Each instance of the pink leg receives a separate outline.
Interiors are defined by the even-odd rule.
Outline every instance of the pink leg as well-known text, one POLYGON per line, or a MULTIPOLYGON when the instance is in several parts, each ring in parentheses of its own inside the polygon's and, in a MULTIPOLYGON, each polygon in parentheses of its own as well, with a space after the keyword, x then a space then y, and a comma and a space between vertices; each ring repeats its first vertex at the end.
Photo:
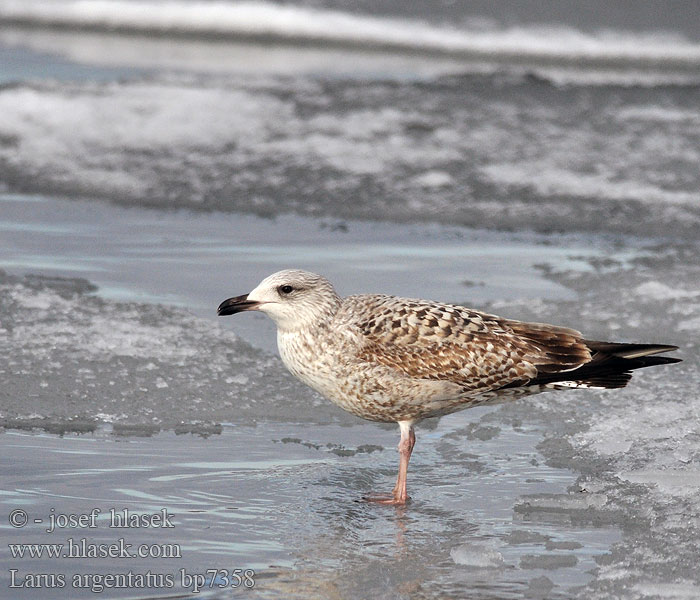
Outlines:
POLYGON ((401 433, 401 437, 398 448, 400 456, 398 475, 394 488, 391 495, 378 495, 365 497, 367 500, 384 504, 399 505, 403 505, 410 499, 407 493, 407 471, 410 458, 415 442, 415 434, 411 421, 400 421, 399 425, 401 433))

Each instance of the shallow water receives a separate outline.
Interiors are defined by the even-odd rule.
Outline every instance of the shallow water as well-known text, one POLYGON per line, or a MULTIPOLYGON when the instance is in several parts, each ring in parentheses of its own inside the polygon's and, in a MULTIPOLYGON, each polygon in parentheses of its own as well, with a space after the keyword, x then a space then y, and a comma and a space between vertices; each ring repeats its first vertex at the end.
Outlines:
MULTIPOLYGON (((6 508, 22 507, 31 517, 45 520, 18 530, 3 524, 3 537, 9 544, 61 543, 87 536, 92 544, 112 544, 121 537, 135 548, 142 544, 175 545, 182 558, 83 562, 75 559, 9 559, 5 566, 24 572, 59 572, 72 582, 75 573, 142 572, 145 565, 153 573, 205 573, 207 569, 252 569, 260 597, 327 597, 331 592, 345 596, 381 597, 417 593, 431 598, 494 584, 507 596, 521 597, 536 578, 546 575, 551 584, 566 589, 587 583, 596 558, 620 537, 613 527, 568 523, 572 511, 559 506, 573 475, 565 469, 547 467, 535 447, 541 436, 533 430, 480 425, 481 409, 419 434, 419 448, 412 465, 412 501, 409 508, 381 507, 361 501, 362 493, 390 488, 394 466, 396 433, 363 424, 350 427, 261 423, 254 427, 226 425, 218 434, 206 438, 164 433, 151 437, 116 436, 104 427, 87 436, 71 434, 59 438, 45 434, 8 432, 0 438, 3 455, 14 467, 2 476, 5 487, 16 490, 2 500, 6 508), (173 529, 110 529, 109 509, 120 513, 126 508, 138 514, 155 514, 165 508, 172 515, 173 529), (50 514, 87 514, 97 507, 101 512, 94 529, 71 527, 51 531, 50 514), (535 515, 513 513, 513 506, 527 506, 531 494, 551 494, 551 507, 535 515), (556 515, 560 509, 565 516, 563 524, 556 515)), ((32 597, 55 597, 55 589, 33 592, 32 597)), ((490 597, 493 591, 475 592, 476 597, 490 597)))
MULTIPOLYGON (((92 201, 0 194, 0 268, 17 273, 28 272, 56 276, 81 276, 100 287, 100 295, 114 300, 160 302, 185 307, 198 316, 212 317, 220 300, 254 288, 263 274, 292 266, 326 274, 343 295, 366 292, 388 293, 409 297, 432 297, 437 286, 445 301, 483 303, 490 299, 506 297, 574 298, 567 288, 543 276, 541 265, 547 263, 558 270, 591 268, 587 260, 611 256, 624 262, 637 254, 631 239, 632 248, 618 249, 610 238, 571 234, 555 238, 526 232, 509 234, 417 224, 306 218, 292 215, 263 218, 250 215, 151 210, 133 207, 127 209, 92 201)), ((257 315, 245 315, 225 323, 257 346, 275 351, 274 325, 257 315)))
MULTIPOLYGON (((291 379, 277 358, 246 343, 229 331, 238 321, 195 316, 180 308, 135 301, 144 285, 137 277, 121 287, 120 300, 104 296, 82 280, 3 275, 0 317, 6 383, 2 398, 3 507, 38 515, 130 508, 140 514, 173 513, 176 527, 164 531, 128 529, 122 537, 130 544, 177 544, 184 558, 137 561, 140 569, 175 577, 173 588, 152 587, 136 597, 155 597, 183 589, 177 574, 229 568, 253 569, 259 597, 484 597, 602 597, 631 583, 674 582, 663 594, 694 593, 695 500, 698 410, 691 390, 697 389, 697 344, 686 336, 700 324, 700 292, 687 284, 695 279, 698 266, 676 260, 680 248, 636 243, 603 253, 534 243, 527 250, 550 263, 535 270, 548 285, 536 301, 523 289, 522 300, 497 300, 503 289, 479 285, 485 307, 500 313, 581 326, 594 337, 613 335, 620 339, 660 339, 681 344, 684 360, 671 379, 661 368, 637 375, 627 391, 547 394, 497 408, 471 410, 421 424, 410 474, 411 503, 403 510, 361 502, 364 492, 390 490, 395 472, 397 430, 352 418, 291 379), (613 313, 608 308, 611 288, 622 294, 613 313), (650 576, 638 567, 652 558, 657 566, 650 576)), ((5 570, 63 573, 137 573, 130 560, 16 559, 4 553, 5 570)), ((1 524, 9 543, 63 543, 86 532, 78 527, 50 534, 32 523, 23 529, 1 524)), ((82 255, 97 280, 114 277, 106 251, 119 245, 115 224, 113 247, 82 255)), ((259 347, 272 343, 274 333, 252 318, 251 337, 259 347)), ((405 263, 397 282, 425 277, 420 259, 405 263)), ((194 244, 181 261, 205 266, 213 255, 194 244)), ((100 526, 88 532, 92 543, 115 543, 114 530, 100 526)), ((363 258, 349 254, 340 281, 349 284, 363 258)), ((372 226, 350 221, 340 237, 372 234, 372 226)), ((436 286, 458 262, 453 258, 430 274, 436 286)), ((248 219, 248 233, 253 222, 283 232, 286 222, 248 219)), ((66 259, 54 273, 70 274, 75 254, 64 249, 66 259)), ((97 232, 76 221, 72 237, 89 238, 97 232)), ((114 597, 134 597, 133 588, 99 592, 114 597)), ((488 255, 487 232, 461 232, 481 237, 481 252, 488 255)), ((38 249, 52 235, 36 226, 38 249)), ((70 593, 91 595, 80 579, 70 593)), ((55 597, 56 590, 41 589, 31 597, 55 597)), ((182 305, 196 306, 195 296, 183 294, 182 305)), ((125 209, 103 206, 98 210, 121 215, 125 209)), ((430 230, 450 240, 454 230, 430 230)), ((229 596, 210 583, 213 597, 229 596)), ((507 235, 495 234, 491 242, 498 245, 507 235)), ((159 223, 179 222, 176 213, 159 223)), ((462 295, 475 287, 456 285, 462 295)), ((397 250, 385 239, 384 252, 397 250)))

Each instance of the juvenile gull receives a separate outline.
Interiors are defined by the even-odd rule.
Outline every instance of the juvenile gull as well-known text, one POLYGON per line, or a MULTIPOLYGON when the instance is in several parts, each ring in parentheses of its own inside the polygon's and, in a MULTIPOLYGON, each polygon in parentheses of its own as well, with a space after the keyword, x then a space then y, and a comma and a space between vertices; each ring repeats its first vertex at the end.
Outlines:
POLYGON ((546 324, 514 321, 460 306, 430 301, 368 294, 340 298, 329 281, 320 275, 298 270, 283 270, 267 277, 251 293, 227 299, 217 308, 220 316, 256 309, 265 313, 276 322, 278 347, 283 362, 293 375, 345 410, 368 420, 399 423, 401 437, 399 445, 400 462, 396 484, 391 494, 367 498, 385 504, 404 504, 408 499, 406 487, 407 468, 415 440, 413 424, 427 417, 438 416, 485 403, 499 402, 550 389, 581 388, 623 388, 631 378, 631 369, 678 362, 677 358, 650 356, 677 349, 671 345, 614 343, 585 340, 577 330, 546 324))

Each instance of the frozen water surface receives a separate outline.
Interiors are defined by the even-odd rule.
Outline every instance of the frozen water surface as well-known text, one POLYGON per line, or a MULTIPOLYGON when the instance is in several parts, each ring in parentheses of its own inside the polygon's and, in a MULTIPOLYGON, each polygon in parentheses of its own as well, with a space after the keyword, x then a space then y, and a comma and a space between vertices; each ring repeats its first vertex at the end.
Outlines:
MULTIPOLYGON (((125 281, 119 299, 106 297, 85 279, 61 279, 48 273, 70 274, 79 249, 96 231, 80 218, 70 233, 77 247, 62 245, 39 275, 3 275, 1 282, 2 406, 3 503, 8 512, 18 506, 38 515, 127 507, 145 514, 165 508, 175 515, 176 528, 163 532, 128 530, 127 543, 180 543, 183 558, 148 561, 152 573, 239 566, 257 571, 255 595, 262 597, 493 597, 608 597, 624 588, 629 597, 673 597, 697 588, 695 565, 700 508, 697 501, 698 410, 693 391, 698 389, 696 336, 687 336, 700 316, 697 263, 688 260, 688 249, 666 242, 629 241, 616 249, 599 238, 600 252, 582 249, 581 239, 549 238, 552 248, 535 236, 523 261, 537 259, 541 295, 473 284, 431 293, 467 299, 477 289, 483 307, 502 314, 575 325, 595 337, 660 340, 681 345, 684 362, 671 373, 661 368, 637 374, 629 388, 619 392, 574 392, 542 395, 497 408, 475 409, 420 426, 411 471, 412 504, 402 510, 361 503, 362 493, 391 488, 396 460, 396 427, 364 423, 340 411, 292 379, 274 355, 253 347, 212 317, 198 316, 179 307, 137 301, 140 278, 125 281)), ((75 530, 49 534, 38 527, 17 529, 1 524, 8 543, 64 542, 75 530)), ((425 283, 446 279, 457 257, 435 250, 457 233, 447 229, 420 229, 437 254, 450 257, 425 283)), ((365 255, 350 253, 343 259, 351 274, 338 272, 340 287, 360 279, 368 286, 375 274, 358 268, 365 255)), ((91 278, 110 280, 109 243, 101 253, 83 252, 91 278)), ((32 568, 68 573, 90 572, 73 561, 31 561, 32 568)), ((372 234, 372 225, 349 221, 331 236, 343 240, 372 234)), ((400 279, 425 278, 416 249, 399 272, 400 279)), ((51 228, 34 223, 36 246, 62 229, 60 220, 48 219, 51 228)), ((282 233, 290 221, 252 219, 244 224, 282 233)), ((182 261, 206 262, 212 255, 193 242, 190 253, 178 250, 182 261)), ((127 572, 135 567, 124 559, 117 567, 96 561, 94 572, 127 572)), ((115 236, 127 236, 118 224, 122 209, 104 207, 115 236)), ((90 539, 97 543, 114 543, 113 530, 96 528, 90 539)), ((298 221, 311 235, 328 236, 322 222, 298 221)), ((11 198, 6 202, 44 208, 55 201, 11 198)), ((464 230, 462 240, 476 236, 487 255, 488 235, 464 230)), ((255 322, 245 335, 274 336, 255 322)), ((137 249, 144 241, 131 229, 130 246, 137 249)), ((183 294, 180 304, 196 306, 195 295, 183 294)), ((32 597, 54 597, 55 590, 37 590, 32 597)), ((505 236, 495 242, 523 243, 519 236, 505 236)), ((178 213, 162 220, 177 229, 178 213)), ((211 597, 228 597, 229 592, 209 590, 211 597)), ((7 569, 19 563, 4 553, 7 569)), ((398 252, 386 238, 384 253, 398 252)), ((467 252, 460 260, 479 262, 467 252)), ((384 287, 400 283, 387 278, 384 287)))
MULTIPOLYGON (((530 233, 512 234, 425 225, 401 225, 387 222, 305 218, 289 215, 266 218, 237 214, 126 209, 88 201, 72 201, 40 196, 0 195, 0 267, 19 273, 25 271, 52 276, 76 276, 87 278, 99 287, 101 296, 119 300, 164 302, 185 307, 197 315, 211 317, 221 299, 251 290, 266 273, 293 266, 323 273, 333 281, 341 294, 380 292, 412 297, 432 297, 438 284, 444 301, 481 303, 492 297, 573 297, 567 288, 544 276, 538 265, 553 260, 559 268, 590 268, 581 253, 592 253, 602 260, 615 245, 614 240, 577 235, 562 236, 555 245, 552 237, 530 233)), ((227 322, 255 345, 275 351, 276 347, 273 323, 259 315, 243 315, 227 322)), ((634 250, 626 249, 618 251, 623 262, 634 255, 634 250)))
POLYGON ((351 12, 340 2, 215 4, 221 18, 192 20, 193 3, 63 2, 0 2, 0 218, 0 523, 1 598, 173 598, 184 593, 178 570, 254 569, 255 589, 218 589, 222 576, 205 578, 201 597, 293 598, 686 599, 699 597, 700 367, 699 136, 697 11, 623 10, 602 2, 584 13, 567 1, 543 10, 533 4, 503 3, 358 3, 351 12), (460 302, 502 315, 574 326, 593 338, 678 344, 683 364, 640 371, 625 390, 552 392, 497 407, 475 409, 420 424, 409 476, 410 505, 399 509, 363 503, 364 492, 390 490, 396 470, 397 427, 363 422, 338 409, 291 378, 276 357, 273 325, 259 314, 218 320, 213 313, 221 299, 250 290, 265 274, 292 265, 328 274, 343 294, 372 291, 460 302), (182 558, 113 559, 15 558, 8 543, 61 543, 82 536, 97 544, 177 544, 182 558), (99 592, 70 586, 70 575, 129 573, 175 574, 173 587, 110 588, 99 592), (171 512, 174 528, 108 528, 110 508, 145 514, 171 512), (69 575, 66 588, 10 589, 9 571, 69 575), (69 527, 46 533, 49 514, 88 512, 101 509, 96 528, 69 527), (13 528, 8 515, 17 508, 27 511, 27 526, 13 528), (134 20, 132 10, 158 7, 134 20), (277 29, 261 31, 274 15, 277 29))

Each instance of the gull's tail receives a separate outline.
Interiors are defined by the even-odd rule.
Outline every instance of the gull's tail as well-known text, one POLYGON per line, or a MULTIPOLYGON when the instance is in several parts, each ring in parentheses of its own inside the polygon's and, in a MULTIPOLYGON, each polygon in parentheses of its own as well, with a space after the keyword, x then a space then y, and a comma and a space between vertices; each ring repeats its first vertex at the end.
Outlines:
POLYGON ((528 383, 531 385, 542 385, 555 388, 622 388, 628 383, 632 376, 632 370, 653 366, 681 362, 681 359, 654 355, 679 349, 673 345, 616 343, 582 340, 591 352, 591 360, 579 367, 565 372, 549 373, 542 373, 528 383))

